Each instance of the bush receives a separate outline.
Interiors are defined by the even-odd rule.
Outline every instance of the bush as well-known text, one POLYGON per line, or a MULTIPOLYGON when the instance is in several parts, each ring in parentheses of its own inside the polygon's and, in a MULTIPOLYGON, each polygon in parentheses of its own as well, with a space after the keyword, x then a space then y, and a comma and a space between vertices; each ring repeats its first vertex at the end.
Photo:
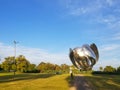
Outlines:
POLYGON ((92 74, 103 74, 116 75, 120 75, 120 73, 116 72, 107 72, 97 71, 93 71, 92 74))
POLYGON ((27 71, 23 73, 39 73, 40 71, 35 69, 36 70, 27 71))

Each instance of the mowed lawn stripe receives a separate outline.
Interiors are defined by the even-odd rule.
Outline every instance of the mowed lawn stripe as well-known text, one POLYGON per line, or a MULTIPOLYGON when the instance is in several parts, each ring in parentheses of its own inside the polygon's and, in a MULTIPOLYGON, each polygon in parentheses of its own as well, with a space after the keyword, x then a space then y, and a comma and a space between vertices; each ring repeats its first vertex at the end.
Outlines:
POLYGON ((17 75, 15 79, 17 80, 9 81, 8 79, 8 82, 4 81, 6 82, 1 82, 0 85, 0 90, 69 90, 69 85, 67 81, 66 82, 66 78, 70 75, 66 74, 59 75, 43 74, 21 74, 19 78, 17 75), (20 79, 24 77, 20 77, 22 76, 26 76, 24 78, 26 77, 26 79, 20 79))
POLYGON ((91 75, 89 76, 85 75, 85 77, 88 82, 93 88, 93 90, 120 90, 120 75, 101 75, 97 74, 99 75, 91 75))

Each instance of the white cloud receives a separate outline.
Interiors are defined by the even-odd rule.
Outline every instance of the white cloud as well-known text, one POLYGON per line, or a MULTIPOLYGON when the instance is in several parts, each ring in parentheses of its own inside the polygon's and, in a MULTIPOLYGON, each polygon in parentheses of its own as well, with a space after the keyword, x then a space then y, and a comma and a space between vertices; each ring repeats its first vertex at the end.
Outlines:
POLYGON ((74 10, 70 13, 73 15, 77 15, 78 16, 82 14, 84 14, 88 12, 88 9, 86 8, 78 8, 74 10))
POLYGON ((120 32, 115 34, 114 34, 112 38, 110 39, 115 40, 120 40, 120 32))
POLYGON ((120 54, 119 47, 120 49, 120 44, 106 44, 108 45, 103 45, 99 48, 99 52, 100 56, 99 60, 95 66, 94 68, 97 68, 101 66, 105 67, 106 66, 110 65, 116 67, 120 66, 120 60, 119 59, 120 57, 119 52, 120 54))
POLYGON ((76 1, 69 0, 65 0, 67 1, 66 6, 67 9, 71 15, 80 16, 78 15, 88 14, 92 13, 92 14, 98 11, 102 6, 102 4, 97 1, 93 2, 94 1, 90 1, 90 3, 86 2, 86 3, 80 0, 74 0, 76 1))
POLYGON ((106 44, 108 45, 103 45, 99 47, 99 53, 100 55, 99 60, 95 65, 93 68, 95 70, 99 70, 99 68, 100 66, 105 67, 106 66, 110 66, 110 65, 116 68, 116 67, 120 66, 120 59, 119 61, 120 55, 119 56, 120 50, 119 52, 120 45, 118 44, 106 44))
POLYGON ((99 17, 98 21, 102 23, 105 23, 111 26, 112 23, 116 23, 117 22, 119 18, 114 16, 115 15, 105 15, 107 16, 103 16, 99 17))
MULTIPOLYGON (((68 54, 64 53, 66 54, 56 53, 57 54, 53 53, 49 53, 48 51, 37 48, 30 48, 22 46, 17 46, 16 52, 16 56, 20 55, 24 55, 31 63, 39 64, 41 61, 46 62, 50 62, 56 64, 61 64, 66 63, 67 64, 71 64, 70 60, 69 59, 68 54)), ((2 43, 0 43, 0 55, 2 58, 3 60, 4 58, 5 57, 10 56, 14 56, 14 47, 6 45, 5 45, 2 43)))
POLYGON ((100 23, 105 23, 111 27, 116 28, 114 27, 118 27, 118 25, 120 25, 119 21, 120 21, 119 15, 120 13, 120 5, 119 7, 120 1, 118 0, 94 0, 90 1, 86 0, 85 1, 79 0, 64 0, 66 1, 65 5, 66 11, 67 12, 71 15, 76 16, 84 16, 89 17, 89 20, 93 21, 97 21, 98 23, 102 22, 100 23))
POLYGON ((114 0, 106 0, 106 3, 110 5, 108 6, 112 6, 114 4, 114 0))
POLYGON ((8 55, 13 56, 14 54, 14 48, 11 46, 7 46, 2 43, 0 43, 0 57, 3 57, 1 58, 8 56, 8 55))
POLYGON ((88 14, 92 13, 90 14, 94 14, 94 13, 99 11, 101 9, 105 7, 104 3, 105 5, 107 3, 111 5, 112 5, 113 2, 110 0, 103 1, 99 0, 90 1, 90 2, 86 0, 85 1, 79 0, 66 0, 62 2, 65 2, 65 8, 67 9, 70 14, 75 15, 88 14))
MULTIPOLYGON (((120 57, 119 52, 120 54, 119 47, 120 49, 120 44, 108 44, 106 45, 102 45, 99 50, 100 56, 100 60, 106 60, 111 61, 115 59, 119 60, 120 57)), ((115 61, 114 63, 116 63, 115 61)), ((120 63, 119 64, 120 66, 120 63)))
POLYGON ((110 44, 106 45, 102 45, 100 48, 100 50, 103 54, 103 52, 109 52, 120 48, 120 45, 118 44, 110 44))
POLYGON ((116 58, 113 59, 112 57, 111 60, 103 59, 105 60, 99 60, 93 68, 95 70, 99 70, 99 66, 100 68, 102 65, 103 69, 105 66, 112 66, 116 68, 119 66, 120 66, 120 60, 116 58))

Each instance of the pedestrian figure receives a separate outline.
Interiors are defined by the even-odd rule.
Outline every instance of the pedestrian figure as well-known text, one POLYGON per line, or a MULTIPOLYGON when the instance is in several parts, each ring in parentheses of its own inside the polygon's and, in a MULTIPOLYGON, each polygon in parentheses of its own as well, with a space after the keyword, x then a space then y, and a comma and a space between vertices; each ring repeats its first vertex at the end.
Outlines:
POLYGON ((74 78, 71 66, 70 69, 70 74, 72 80, 74 78))

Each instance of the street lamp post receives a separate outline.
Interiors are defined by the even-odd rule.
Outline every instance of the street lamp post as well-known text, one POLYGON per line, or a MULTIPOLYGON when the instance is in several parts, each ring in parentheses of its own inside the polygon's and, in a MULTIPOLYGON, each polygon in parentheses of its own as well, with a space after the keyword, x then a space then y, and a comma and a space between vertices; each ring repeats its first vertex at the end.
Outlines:
POLYGON ((14 72, 14 76, 13 80, 15 78, 16 66, 16 60, 15 62, 16 56, 16 44, 17 44, 19 43, 15 41, 13 42, 14 44, 14 66, 15 64, 14 72))
MULTIPOLYGON (((0 62, 2 61, 0 56, 0 62)), ((0 64, 1 64, 2 63, 0 63, 0 64)))

